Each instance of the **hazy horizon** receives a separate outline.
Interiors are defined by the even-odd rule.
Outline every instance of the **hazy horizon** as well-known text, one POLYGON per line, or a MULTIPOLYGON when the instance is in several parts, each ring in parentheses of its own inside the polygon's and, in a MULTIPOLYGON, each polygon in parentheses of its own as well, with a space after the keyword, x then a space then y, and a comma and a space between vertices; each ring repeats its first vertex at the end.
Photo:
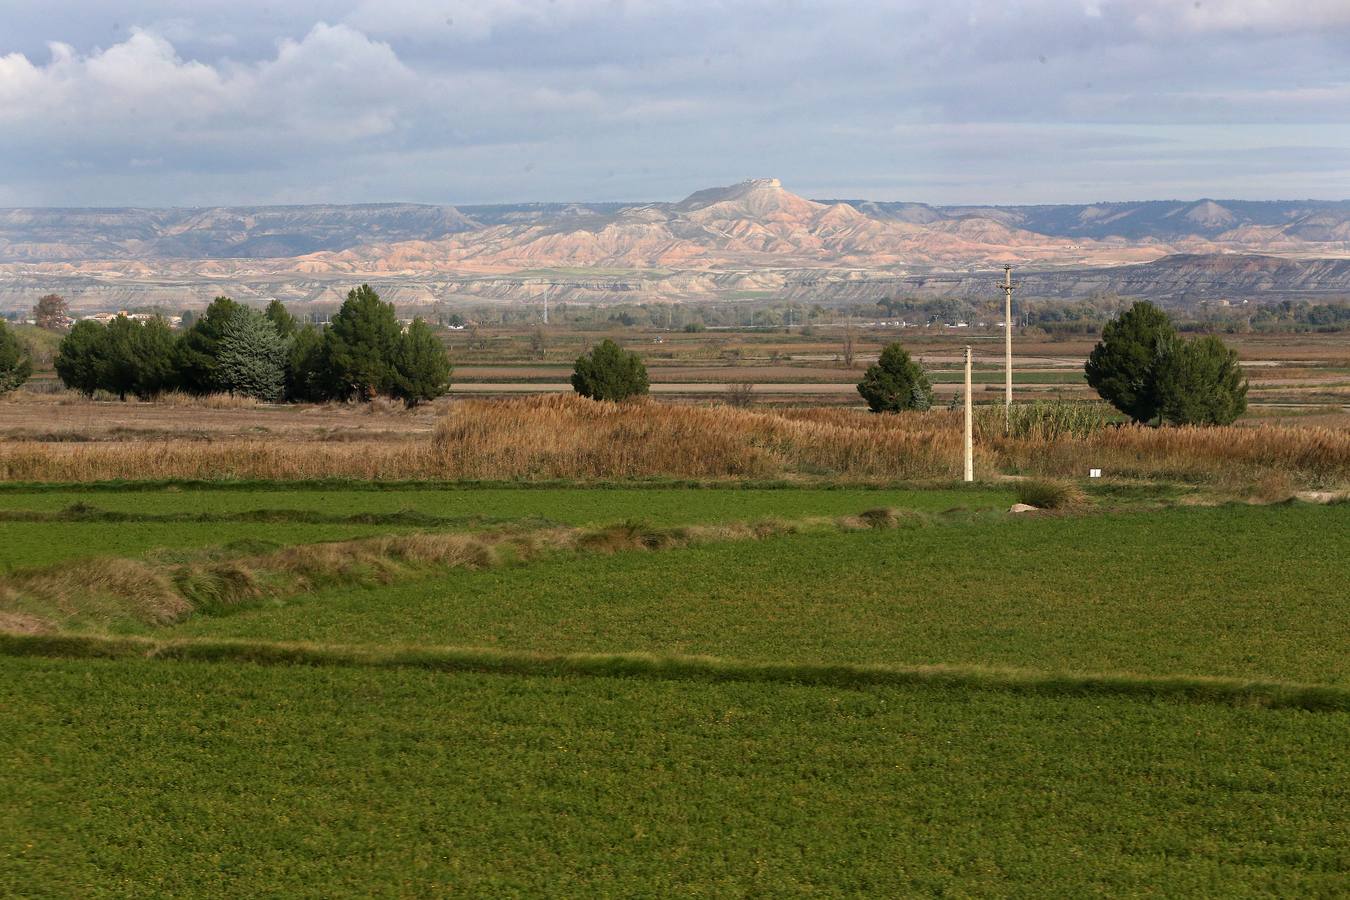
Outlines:
MULTIPOLYGON (((453 201, 436 202, 405 199, 340 201, 313 201, 288 203, 248 202, 200 204, 135 204, 70 206, 62 205, 10 205, 0 209, 94 210, 147 209, 261 208, 265 207, 294 208, 325 206, 447 206, 462 210, 475 207, 506 207, 531 205, 556 206, 595 204, 634 206, 659 203, 676 203, 689 196, 692 190, 681 195, 656 198, 624 199, 572 198, 550 200, 520 199, 481 202, 453 201)), ((1034 206, 1080 206, 1159 203, 1193 204, 1203 202, 1222 204, 1255 203, 1305 203, 1334 205, 1350 203, 1350 196, 1338 198, 1282 197, 1255 199, 1244 197, 1143 197, 1073 201, 1058 203, 930 203, 909 198, 880 199, 873 197, 836 197, 812 196, 793 190, 790 185, 784 184, 784 189, 812 201, 828 203, 838 202, 849 203, 877 202, 882 203, 915 203, 936 208, 1022 208, 1034 206)), ((705 185, 698 189, 732 185, 736 181, 723 185, 705 185)))
POLYGON ((130 0, 115 9, 85 0, 10 0, 0 16, 0 206, 78 208, 235 206, 404 202, 464 206, 548 202, 662 202, 753 176, 773 176, 802 197, 986 206, 1147 201, 1346 199, 1350 175, 1350 43, 1350 3, 1334 0, 1279 4, 1263 0, 1034 0, 1014 6, 983 0, 890 3, 632 0, 318 0, 281 4, 247 0, 200 0, 187 12, 169 0, 130 0))

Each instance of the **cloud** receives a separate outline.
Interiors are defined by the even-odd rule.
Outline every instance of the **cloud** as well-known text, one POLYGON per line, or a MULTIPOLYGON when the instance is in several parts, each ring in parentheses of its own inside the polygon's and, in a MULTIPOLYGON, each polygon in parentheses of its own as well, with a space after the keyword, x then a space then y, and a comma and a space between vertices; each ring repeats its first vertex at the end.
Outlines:
POLYGON ((45 144, 108 142, 180 146, 216 141, 243 146, 293 141, 343 143, 394 131, 399 125, 400 102, 417 83, 417 77, 400 62, 388 45, 373 41, 348 26, 317 24, 300 40, 281 40, 272 59, 256 64, 222 63, 214 66, 181 58, 166 37, 137 29, 125 41, 82 55, 65 43, 51 43, 49 61, 38 66, 19 53, 0 57, 0 128, 45 144))
POLYGON ((1127 16, 1131 16, 1138 27, 1151 33, 1179 28, 1193 32, 1235 32, 1253 34, 1321 33, 1329 29, 1350 29, 1350 5, 1343 0, 1214 0, 1199 0, 1192 2, 1177 0, 1119 0, 1111 5, 1127 16))
POLYGON ((1228 195, 1255 190, 1248 177, 1255 163, 1224 155, 1241 128, 1281 130, 1278 141, 1242 145, 1285 173, 1268 183, 1301 183, 1303 195, 1342 193, 1323 167, 1304 163, 1293 148, 1350 148, 1344 127, 1350 5, 1343 0, 1019 0, 895 0, 316 0, 129 0, 114 7, 89 0, 8 0, 0 14, 0 187, 8 196, 55 203, 181 203, 291 199, 380 200, 656 199, 752 174, 777 174, 802 191, 890 188, 890 197, 938 200, 1063 199, 1069 191, 1092 198, 1232 180, 1228 195))

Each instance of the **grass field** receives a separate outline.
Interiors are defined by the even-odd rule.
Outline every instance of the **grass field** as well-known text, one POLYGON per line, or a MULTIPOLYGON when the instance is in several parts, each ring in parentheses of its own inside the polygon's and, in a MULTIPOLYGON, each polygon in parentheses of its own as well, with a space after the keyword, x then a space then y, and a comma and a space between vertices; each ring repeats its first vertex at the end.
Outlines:
POLYGON ((1259 677, 1350 686, 1350 628, 1345 588, 1350 550, 1350 504, 1330 506, 1195 508, 1080 518, 994 519, 874 532, 799 535, 670 551, 559 558, 522 566, 453 573, 386 587, 324 590, 287 603, 225 616, 192 618, 175 630, 180 635, 341 643, 458 645, 558 652, 652 651, 760 660, 1005 666, 1046 670, 1259 677), (1248 574, 1238 581, 1225 578, 1238 565, 1248 574))
POLYGON ((1348 775, 1344 716, 1116 700, 1026 698, 929 689, 846 690, 785 685, 699 684, 170 663, 9 660, 0 661, 0 752, 16 778, 2 781, 6 816, 0 820, 0 893, 17 894, 384 896, 456 893, 552 895, 1012 894, 1335 895, 1347 886, 1342 786, 1348 775))
POLYGON ((481 568, 409 568, 358 587, 314 585, 256 603, 199 610, 174 624, 119 629, 201 650, 147 660, 134 642, 115 659, 97 642, 0 640, 0 664, 0 895, 49 896, 785 895, 1343 895, 1350 887, 1350 838, 1343 825, 1350 709, 1350 503, 1191 506, 1193 488, 1106 483, 1074 514, 1007 515, 1013 486, 950 488, 386 486, 276 484, 11 486, 0 491, 7 560, 19 567, 102 551, 155 558, 167 547, 216 546, 229 540, 310 545, 336 534, 583 527, 644 519, 649 529, 726 525, 726 538, 667 548, 578 544, 481 568), (880 507, 908 510, 886 528, 824 527, 747 539, 733 523, 845 516, 880 507), (550 665, 542 654, 657 654, 650 663, 550 665), (1266 684, 1323 700, 1270 704, 1266 684), (486 649, 436 667, 437 647, 486 649), (389 664, 362 663, 361 647, 389 664), (939 673, 911 680, 906 666, 939 673))

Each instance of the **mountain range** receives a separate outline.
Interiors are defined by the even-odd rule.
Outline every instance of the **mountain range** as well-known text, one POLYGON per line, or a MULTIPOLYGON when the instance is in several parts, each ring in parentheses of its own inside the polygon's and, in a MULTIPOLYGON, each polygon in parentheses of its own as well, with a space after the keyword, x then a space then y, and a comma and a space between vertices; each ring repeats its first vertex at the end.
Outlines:
MULTIPOLYGON (((943 207, 917 203, 806 199, 787 190, 775 179, 757 179, 699 191, 676 203, 546 203, 464 207, 392 204, 154 209, 0 209, 0 304, 16 303, 33 290, 66 288, 83 305, 159 298, 178 290, 192 300, 215 291, 294 300, 324 300, 353 280, 387 281, 410 302, 458 298, 521 300, 538 294, 538 283, 552 277, 583 300, 588 289, 601 300, 636 289, 651 299, 694 299, 777 291, 805 283, 837 285, 878 277, 917 284, 962 284, 964 274, 1012 265, 1060 276, 1042 280, 1048 295, 1059 295, 1065 284, 1120 280, 1120 276, 1069 275, 1183 259, 1246 253, 1290 260, 1350 258, 1350 201, 1157 201, 1072 205, 943 207)), ((1285 272, 1244 281, 1241 290, 1340 290, 1338 279, 1323 265, 1310 278, 1285 272)))

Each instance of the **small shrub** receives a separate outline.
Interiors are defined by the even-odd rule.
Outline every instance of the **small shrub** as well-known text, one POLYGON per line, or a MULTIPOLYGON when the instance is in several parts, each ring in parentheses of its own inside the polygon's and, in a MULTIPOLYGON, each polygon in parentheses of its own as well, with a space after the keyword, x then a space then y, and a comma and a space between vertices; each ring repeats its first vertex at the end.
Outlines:
POLYGON ((1070 483, 1050 480, 1030 479, 1017 482, 1015 488, 1015 494, 1019 503, 1050 510, 1075 508, 1086 503, 1086 496, 1080 488, 1070 483))
POLYGON ((732 407, 745 408, 751 406, 754 401, 754 383, 746 381, 729 383, 726 388, 726 403, 732 407))

